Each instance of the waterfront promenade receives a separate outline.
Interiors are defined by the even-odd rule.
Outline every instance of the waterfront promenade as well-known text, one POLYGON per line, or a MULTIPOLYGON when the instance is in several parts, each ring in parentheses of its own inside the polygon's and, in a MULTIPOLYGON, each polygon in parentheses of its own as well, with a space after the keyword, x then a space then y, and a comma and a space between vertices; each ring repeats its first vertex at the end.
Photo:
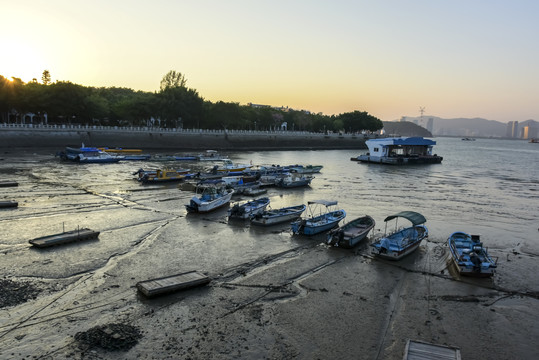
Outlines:
POLYGON ((229 150, 233 149, 262 150, 331 149, 366 149, 365 141, 369 137, 363 134, 319 133, 300 131, 285 131, 217 130, 141 127, 119 127, 79 125, 5 124, 0 122, 0 148, 21 147, 63 147, 67 145, 79 146, 83 143, 87 146, 96 146, 155 149, 176 149, 180 150, 199 149, 208 149, 229 150))

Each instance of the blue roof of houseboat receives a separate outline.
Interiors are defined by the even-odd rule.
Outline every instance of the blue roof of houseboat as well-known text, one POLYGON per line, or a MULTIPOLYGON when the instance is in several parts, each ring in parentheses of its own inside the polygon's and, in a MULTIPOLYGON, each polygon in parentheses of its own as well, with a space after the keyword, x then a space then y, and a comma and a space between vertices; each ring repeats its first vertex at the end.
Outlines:
POLYGON ((436 143, 435 141, 421 137, 404 137, 400 138, 385 138, 371 139, 366 141, 366 143, 375 142, 383 146, 392 145, 435 145, 436 143))

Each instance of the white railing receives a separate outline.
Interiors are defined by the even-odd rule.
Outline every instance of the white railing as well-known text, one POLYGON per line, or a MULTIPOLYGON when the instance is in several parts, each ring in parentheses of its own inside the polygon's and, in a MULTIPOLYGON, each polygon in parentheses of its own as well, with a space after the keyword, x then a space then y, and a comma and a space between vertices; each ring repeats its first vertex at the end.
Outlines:
POLYGON ((163 128, 155 127, 127 126, 111 126, 91 125, 69 124, 30 124, 8 123, 0 123, 0 129, 31 129, 40 130, 79 131, 96 131, 119 132, 143 132, 174 133, 197 134, 205 134, 256 135, 302 136, 330 137, 333 138, 367 138, 369 135, 359 134, 353 134, 325 133, 302 131, 276 130, 224 130, 202 129, 163 128))

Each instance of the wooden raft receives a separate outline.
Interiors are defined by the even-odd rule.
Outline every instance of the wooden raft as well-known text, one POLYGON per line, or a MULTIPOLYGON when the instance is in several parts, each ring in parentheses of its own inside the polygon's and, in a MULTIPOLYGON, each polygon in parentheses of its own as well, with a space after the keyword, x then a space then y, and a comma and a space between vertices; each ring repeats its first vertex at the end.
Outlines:
POLYGON ((416 340, 408 340, 405 349, 403 360, 461 360, 461 356, 460 349, 457 347, 434 344, 416 340))
POLYGON ((138 282, 136 285, 139 291, 148 297, 152 297, 168 293, 186 289, 198 286, 205 285, 211 281, 210 278, 196 271, 190 271, 188 272, 182 273, 175 275, 138 282))
POLYGON ((97 238, 99 234, 99 231, 94 231, 90 229, 85 228, 51 235, 36 238, 28 241, 31 245, 41 248, 64 244, 88 239, 97 238))
POLYGON ((0 208, 7 208, 14 207, 18 207, 18 202, 10 200, 6 200, 8 201, 0 201, 0 208))

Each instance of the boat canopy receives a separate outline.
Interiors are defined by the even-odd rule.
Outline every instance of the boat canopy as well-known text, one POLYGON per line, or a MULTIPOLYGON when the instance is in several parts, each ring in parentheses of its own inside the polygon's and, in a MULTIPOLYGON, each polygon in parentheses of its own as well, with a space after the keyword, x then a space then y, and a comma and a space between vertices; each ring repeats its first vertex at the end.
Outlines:
POLYGON ((385 218, 385 222, 389 221, 398 217, 401 217, 406 219, 410 221, 414 226, 417 225, 422 224, 426 222, 426 218, 421 214, 416 212, 410 211, 403 211, 393 215, 389 216, 385 218))
POLYGON ((318 204, 325 205, 326 207, 330 206, 337 205, 338 202, 336 201, 318 200, 313 200, 308 202, 309 205, 314 204, 318 204))

